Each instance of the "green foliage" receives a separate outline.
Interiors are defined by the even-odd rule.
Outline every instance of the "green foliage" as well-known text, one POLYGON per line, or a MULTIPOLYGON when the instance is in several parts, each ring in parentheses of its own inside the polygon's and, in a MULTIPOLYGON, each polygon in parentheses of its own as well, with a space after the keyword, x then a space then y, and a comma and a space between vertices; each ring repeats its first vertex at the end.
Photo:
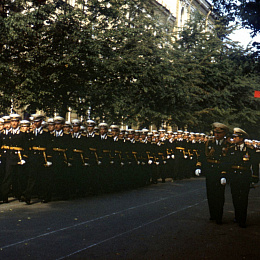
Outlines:
POLYGON ((205 18, 197 14, 176 36, 166 33, 166 25, 161 23, 149 7, 149 1, 131 0, 126 1, 116 0, 90 0, 83 6, 73 8, 62 1, 41 3, 37 1, 32 5, 22 0, 18 3, 20 12, 10 9, 9 16, 0 18, 1 29, 0 78, 1 109, 3 113, 10 104, 10 99, 14 100, 17 107, 27 107, 30 113, 42 108, 51 116, 55 111, 64 116, 69 106, 77 111, 79 115, 86 116, 87 109, 91 106, 93 117, 98 117, 108 122, 147 125, 152 124, 160 125, 163 120, 181 127, 187 126, 195 131, 206 131, 214 120, 257 132, 259 101, 253 98, 253 92, 258 86, 257 60, 250 50, 244 50, 228 39, 231 28, 226 27, 223 21, 217 21, 213 32, 206 31, 205 18))
MULTIPOLYGON (((176 44, 177 55, 178 65, 182 72, 185 71, 182 85, 187 87, 187 92, 190 91, 191 99, 185 104, 187 108, 181 108, 181 112, 186 109, 190 113, 190 117, 184 118, 182 122, 199 130, 204 130, 214 121, 220 121, 232 126, 239 126, 248 130, 252 129, 257 122, 257 116, 259 113, 259 100, 254 99, 253 93, 257 88, 257 82, 259 82, 259 77, 257 71, 257 61, 250 50, 245 50, 235 44, 228 39, 230 28, 222 25, 222 21, 216 21, 216 25, 213 32, 207 32, 205 29, 205 21, 199 16, 194 18, 180 34, 176 44)), ((181 115, 180 120, 177 124, 181 124, 181 115)))
POLYGON ((221 15, 226 17, 227 21, 232 21, 239 20, 245 28, 247 28, 251 29, 254 36, 260 32, 260 4, 259 0, 254 1, 240 0, 236 1, 232 0, 213 0, 215 11, 221 15))

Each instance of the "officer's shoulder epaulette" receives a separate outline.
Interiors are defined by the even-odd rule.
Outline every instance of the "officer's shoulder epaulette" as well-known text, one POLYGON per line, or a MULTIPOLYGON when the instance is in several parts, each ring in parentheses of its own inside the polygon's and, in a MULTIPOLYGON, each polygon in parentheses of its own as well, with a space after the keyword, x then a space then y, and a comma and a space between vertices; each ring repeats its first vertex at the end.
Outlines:
POLYGON ((65 135, 70 135, 72 133, 68 132, 64 132, 65 135))
POLYGON ((235 148, 235 144, 232 144, 227 148, 231 149, 235 148))
POLYGON ((206 147, 207 146, 211 146, 215 143, 215 139, 210 139, 205 142, 207 143, 204 143, 206 147))
POLYGON ((253 150, 255 149, 253 145, 249 144, 246 144, 246 147, 253 150))
POLYGON ((45 132, 49 132, 49 130, 45 128, 43 128, 44 133, 45 132))
POLYGON ((86 137, 86 134, 84 133, 80 134, 84 137, 86 137))
POLYGON ((99 136, 100 134, 99 133, 95 133, 95 136, 99 136))

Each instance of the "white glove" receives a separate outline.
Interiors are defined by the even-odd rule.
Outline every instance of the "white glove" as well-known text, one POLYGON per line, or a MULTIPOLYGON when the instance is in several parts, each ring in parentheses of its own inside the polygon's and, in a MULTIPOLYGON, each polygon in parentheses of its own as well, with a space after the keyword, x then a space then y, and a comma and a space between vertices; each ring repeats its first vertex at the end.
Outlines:
POLYGON ((67 164, 69 168, 70 167, 73 165, 70 163, 67 164))
POLYGON ((140 165, 140 161, 137 161, 137 164, 140 165))
POLYGON ((90 166, 90 164, 88 163, 84 163, 84 166, 90 166))
POLYGON ((148 160, 148 164, 151 165, 152 164, 152 160, 148 160))
POLYGON ((186 155, 184 155, 184 158, 187 159, 189 157, 186 155))
POLYGON ((222 186, 223 185, 226 185, 226 178, 221 178, 220 182, 222 186))
POLYGON ((195 171, 195 175, 198 176, 200 176, 201 172, 201 169, 196 169, 195 171))
POLYGON ((47 168, 48 167, 52 165, 52 162, 47 161, 46 164, 47 168))
POLYGON ((156 165, 159 165, 159 162, 156 162, 156 165))
POLYGON ((170 156, 172 157, 170 158, 175 159, 175 155, 174 154, 170 156))
POLYGON ((140 163, 144 166, 145 164, 145 162, 140 163))
POLYGON ((110 161, 110 164, 114 164, 114 161, 110 161))
POLYGON ((99 160, 97 164, 100 165, 103 163, 100 161, 99 160))
POLYGON ((124 166, 124 162, 121 162, 121 166, 124 166))
POLYGON ((163 164, 166 164, 168 162, 164 161, 163 160, 163 164))
POLYGON ((194 158, 191 156, 190 159, 191 160, 194 158))
POLYGON ((21 160, 19 163, 21 165, 23 165, 27 162, 25 160, 21 160))
POLYGON ((171 158, 170 155, 167 155, 167 159, 170 159, 171 158))

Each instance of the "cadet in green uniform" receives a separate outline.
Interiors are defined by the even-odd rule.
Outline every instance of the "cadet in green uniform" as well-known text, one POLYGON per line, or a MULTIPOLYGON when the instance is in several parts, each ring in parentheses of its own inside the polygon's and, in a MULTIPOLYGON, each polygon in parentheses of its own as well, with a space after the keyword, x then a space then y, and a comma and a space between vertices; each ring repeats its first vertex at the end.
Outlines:
POLYGON ((229 165, 229 173, 231 190, 234 208, 235 210, 235 217, 234 221, 238 223, 240 227, 245 228, 246 226, 248 199, 250 187, 251 182, 257 183, 259 180, 259 162, 257 158, 255 148, 251 145, 245 145, 245 138, 248 138, 248 134, 243 130, 239 128, 234 128, 233 140, 233 144, 228 151, 227 160, 226 160, 229 165))

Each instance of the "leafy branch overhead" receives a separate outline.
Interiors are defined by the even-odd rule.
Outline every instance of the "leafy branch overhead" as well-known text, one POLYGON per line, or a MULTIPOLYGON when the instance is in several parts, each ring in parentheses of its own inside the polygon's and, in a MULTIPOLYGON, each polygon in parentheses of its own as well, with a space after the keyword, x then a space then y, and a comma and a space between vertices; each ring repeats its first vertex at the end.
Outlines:
POLYGON ((86 110, 91 106, 92 116, 102 118, 109 122, 133 124, 138 123, 147 126, 151 124, 159 125, 163 120, 181 127, 187 125, 194 130, 201 131, 207 130, 212 121, 224 121, 231 125, 239 123, 243 126, 253 130, 258 124, 259 102, 253 99, 253 93, 259 81, 259 69, 256 55, 250 50, 245 50, 227 39, 232 29, 227 27, 224 19, 219 19, 211 32, 206 30, 205 17, 195 14, 183 29, 174 34, 169 32, 169 28, 156 15, 148 0, 108 1, 89 0, 83 5, 77 5, 73 8, 64 1, 35 1, 31 3, 25 0, 15 1, 9 0, 0 19, 0 49, 0 91, 2 99, 1 107, 3 114, 10 105, 10 99, 14 100, 17 107, 27 107, 28 112, 33 112, 37 109, 44 109, 50 117, 56 111, 64 115, 70 106, 80 114, 86 116, 86 110), (244 115, 243 120, 237 120, 244 115))

